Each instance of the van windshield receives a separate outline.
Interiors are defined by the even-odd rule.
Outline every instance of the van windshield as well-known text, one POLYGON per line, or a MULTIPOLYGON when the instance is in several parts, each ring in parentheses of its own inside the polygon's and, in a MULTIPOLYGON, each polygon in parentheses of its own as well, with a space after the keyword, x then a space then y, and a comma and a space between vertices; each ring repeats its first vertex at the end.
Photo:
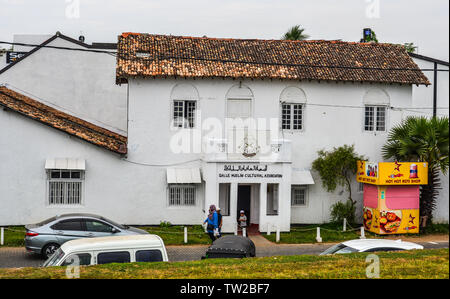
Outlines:
POLYGON ((57 249, 53 255, 44 262, 43 267, 49 267, 54 266, 63 258, 65 254, 60 247, 59 249, 57 249))

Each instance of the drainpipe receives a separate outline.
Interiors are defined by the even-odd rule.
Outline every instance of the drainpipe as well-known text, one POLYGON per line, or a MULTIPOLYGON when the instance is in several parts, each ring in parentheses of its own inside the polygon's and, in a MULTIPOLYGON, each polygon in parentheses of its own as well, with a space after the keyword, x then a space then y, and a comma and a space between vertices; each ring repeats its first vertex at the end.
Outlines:
POLYGON ((433 117, 436 117, 437 115, 437 64, 438 63, 434 62, 434 71, 433 94, 433 117))

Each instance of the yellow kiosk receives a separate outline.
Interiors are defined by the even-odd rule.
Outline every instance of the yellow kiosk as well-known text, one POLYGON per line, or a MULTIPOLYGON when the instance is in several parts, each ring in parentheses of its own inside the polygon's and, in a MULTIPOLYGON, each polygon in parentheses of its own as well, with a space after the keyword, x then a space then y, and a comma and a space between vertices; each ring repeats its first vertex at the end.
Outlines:
POLYGON ((375 163, 364 161, 357 161, 357 181, 364 184, 364 189, 363 196, 364 200, 363 217, 363 223, 366 230, 379 234, 394 234, 419 233, 419 207, 420 185, 428 184, 428 164, 421 162, 385 162, 375 163))

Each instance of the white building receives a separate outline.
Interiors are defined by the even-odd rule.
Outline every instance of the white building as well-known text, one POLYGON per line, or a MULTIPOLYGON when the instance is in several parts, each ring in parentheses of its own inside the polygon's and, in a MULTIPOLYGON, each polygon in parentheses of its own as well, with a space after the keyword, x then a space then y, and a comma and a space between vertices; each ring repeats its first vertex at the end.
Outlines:
POLYGON ((9 88, 29 96, 60 110, 123 135, 126 135, 127 127, 127 90, 125 86, 121 87, 114 84, 115 80, 115 69, 116 59, 114 53, 116 49, 116 44, 99 43, 87 44, 71 38, 58 32, 54 35, 14 35, 14 42, 21 44, 41 45, 39 47, 19 46, 15 45, 13 50, 20 58, 0 69, 0 84, 7 84, 9 88), (75 50, 62 50, 58 48, 69 48, 75 50))
MULTIPOLYGON (((31 223, 56 214, 71 212, 88 212, 100 214, 126 224, 159 224, 162 220, 176 224, 200 224, 211 203, 221 206, 224 214, 224 231, 233 231, 238 210, 244 209, 252 224, 258 225, 261 232, 276 226, 287 232, 293 223, 322 223, 329 220, 330 205, 347 198, 346 192, 329 193, 324 190, 317 174, 311 171, 311 163, 317 156, 317 151, 354 143, 356 151, 374 161, 381 160, 380 150, 391 127, 403 119, 405 110, 413 107, 413 84, 428 85, 428 81, 402 47, 392 45, 318 41, 299 42, 198 38, 133 34, 119 36, 116 82, 128 88, 127 134, 107 130, 97 123, 83 121, 81 116, 61 112, 41 103, 38 98, 25 97, 8 86, 0 89, 0 105, 6 108, 0 112, 0 156, 3 162, 0 171, 0 225, 31 223), (255 128, 251 122, 227 126, 230 120, 248 119, 260 121, 255 128)), ((355 181, 353 198, 361 202, 362 196, 355 181)))

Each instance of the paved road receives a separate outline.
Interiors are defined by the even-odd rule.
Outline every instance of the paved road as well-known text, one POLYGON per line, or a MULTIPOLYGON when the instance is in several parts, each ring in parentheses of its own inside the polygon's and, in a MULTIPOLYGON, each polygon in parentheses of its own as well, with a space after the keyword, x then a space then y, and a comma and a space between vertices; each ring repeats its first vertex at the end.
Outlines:
MULTIPOLYGON (((327 248, 331 246, 330 244, 278 244, 280 245, 262 246, 256 247, 256 254, 258 257, 269 256, 292 255, 296 255, 309 254, 313 255, 321 253, 327 248)), ((39 256, 27 253, 23 248, 0 248, 0 268, 34 267, 38 267, 44 262, 39 256)), ((187 261, 200 260, 205 253, 207 246, 168 246, 167 249, 170 261, 187 261)), ((417 242, 428 249, 437 248, 449 248, 449 241, 443 242, 417 242)))

